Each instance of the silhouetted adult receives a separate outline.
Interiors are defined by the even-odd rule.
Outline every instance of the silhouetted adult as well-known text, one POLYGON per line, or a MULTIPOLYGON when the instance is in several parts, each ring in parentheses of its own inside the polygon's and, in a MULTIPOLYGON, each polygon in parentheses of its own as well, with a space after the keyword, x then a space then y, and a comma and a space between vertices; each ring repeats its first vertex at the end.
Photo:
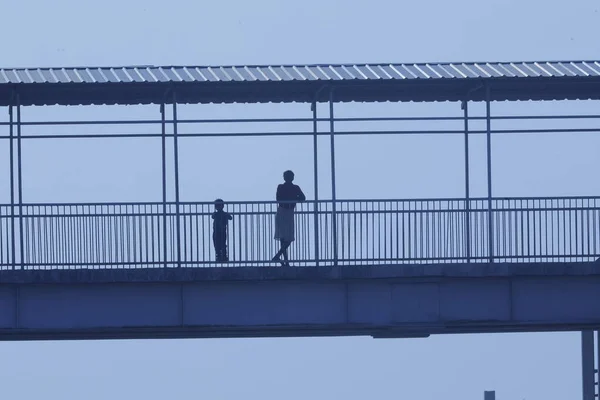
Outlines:
POLYGON ((292 183, 294 179, 294 173, 289 170, 284 172, 283 176, 284 180, 284 184, 279 184, 277 188, 276 197, 278 204, 275 221, 275 232, 274 239, 280 241, 281 247, 272 260, 275 261, 280 261, 282 266, 289 266, 289 262, 287 249, 295 239, 294 212, 297 202, 301 202, 307 200, 299 186, 292 183), (281 261, 281 256, 283 256, 284 261, 281 261))

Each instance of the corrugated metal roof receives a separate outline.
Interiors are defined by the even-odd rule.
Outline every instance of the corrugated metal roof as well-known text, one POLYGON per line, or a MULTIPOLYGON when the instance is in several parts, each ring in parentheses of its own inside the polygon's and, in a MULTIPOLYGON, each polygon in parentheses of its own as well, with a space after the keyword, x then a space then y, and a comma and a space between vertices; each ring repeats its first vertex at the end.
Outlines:
POLYGON ((435 63, 391 64, 298 65, 244 66, 163 66, 92 67, 65 68, 22 68, 0 69, 0 84, 92 83, 104 83, 213 82, 232 82, 331 81, 364 80, 465 79, 560 77, 600 77, 600 61, 564 61, 556 62, 435 63))
MULTIPOLYGON (((178 101, 195 103, 214 102, 273 102, 312 101, 318 89, 326 85, 336 88, 336 101, 444 101, 464 98, 466 92, 472 92, 476 83, 492 81, 494 100, 580 98, 595 98, 592 91, 582 87, 581 83, 597 82, 600 77, 600 61, 554 61, 546 62, 419 63, 406 64, 284 65, 258 66, 152 66, 53 68, 0 68, 0 105, 7 105, 14 90, 18 91, 21 104, 141 104, 163 102, 166 88, 176 88, 178 101)), ((474 95, 473 99, 481 99, 481 95, 474 95)))

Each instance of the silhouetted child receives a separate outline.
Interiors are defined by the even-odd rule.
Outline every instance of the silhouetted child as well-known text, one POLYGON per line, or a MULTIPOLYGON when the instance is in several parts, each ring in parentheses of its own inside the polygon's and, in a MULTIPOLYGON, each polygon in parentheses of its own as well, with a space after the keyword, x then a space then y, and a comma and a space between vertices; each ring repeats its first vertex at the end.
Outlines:
POLYGON ((215 248, 216 258, 216 262, 228 262, 227 241, 228 220, 232 220, 232 215, 224 211, 224 201, 218 198, 215 202, 215 211, 212 215, 213 223, 213 243, 215 248))

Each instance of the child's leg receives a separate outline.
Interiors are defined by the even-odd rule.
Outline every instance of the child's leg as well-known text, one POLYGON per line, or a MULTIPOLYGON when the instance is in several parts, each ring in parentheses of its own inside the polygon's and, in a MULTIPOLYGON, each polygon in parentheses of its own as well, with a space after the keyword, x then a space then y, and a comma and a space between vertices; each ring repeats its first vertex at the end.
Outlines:
POLYGON ((225 254, 224 247, 224 243, 223 236, 221 235, 219 235, 218 240, 218 254, 220 261, 224 261, 224 252, 225 254))
POLYGON ((215 251, 215 255, 216 261, 219 261, 219 250, 217 237, 215 233, 213 233, 213 244, 215 251))
POLYGON ((213 240, 215 251, 216 261, 218 262, 222 262, 223 260, 223 253, 222 246, 223 248, 222 241, 220 235, 217 233, 213 235, 213 240))
POLYGON ((221 260, 224 261, 228 261, 227 250, 227 246, 226 237, 223 233, 220 238, 220 252, 221 260))

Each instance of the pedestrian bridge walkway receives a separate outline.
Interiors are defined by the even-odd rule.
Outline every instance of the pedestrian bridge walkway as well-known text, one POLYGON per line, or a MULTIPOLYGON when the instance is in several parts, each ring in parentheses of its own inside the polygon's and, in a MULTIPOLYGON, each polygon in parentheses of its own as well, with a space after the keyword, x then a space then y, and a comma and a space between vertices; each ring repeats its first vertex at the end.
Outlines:
MULTIPOLYGON (((548 197, 534 198, 379 200, 309 201, 297 205, 295 220, 296 240, 290 248, 292 267, 347 265, 367 266, 401 264, 590 262, 600 257, 600 197, 548 197)), ((2 269, 99 269, 197 267, 262 267, 279 265, 271 260, 280 245, 273 239, 276 202, 229 202, 225 207, 233 216, 228 233, 229 263, 216 263, 212 238, 212 203, 147 203, 91 204, 29 204, 0 206, 0 265, 2 269)))
MULTIPOLYGON (((0 340, 23 340, 364 335, 379 337, 411 337, 445 333, 579 330, 600 328, 600 233, 600 197, 501 198, 507 187, 494 186, 498 172, 509 178, 520 170, 492 163, 492 140, 502 135, 572 135, 600 133, 596 101, 600 99, 600 61, 376 64, 261 66, 217 66, 0 69, 0 108, 0 151, 6 159, 0 211, 0 340), (298 205, 295 215, 295 240, 290 249, 291 267, 283 267, 271 260, 280 245, 274 239, 276 202, 229 202, 228 263, 217 263, 212 240, 212 203, 188 202, 195 199, 233 198, 214 177, 215 162, 235 162, 236 172, 250 164, 232 154, 211 153, 211 139, 235 140, 254 161, 259 155, 253 153, 267 137, 285 139, 288 150, 303 139, 307 152, 302 169, 302 185, 311 200, 298 205), (363 141, 410 135, 441 138, 435 146, 464 158, 453 175, 439 174, 437 181, 421 178, 417 163, 403 169, 392 165, 387 171, 408 171, 412 178, 441 190, 434 193, 465 193, 461 198, 403 199, 340 199, 337 190, 349 173, 348 163, 365 163, 361 148, 348 152, 348 139, 362 136, 363 141), (108 187, 107 198, 122 198, 121 189, 137 178, 137 170, 150 171, 144 194, 162 192, 158 202, 75 204, 76 198, 98 199, 94 193, 83 193, 80 179, 103 191, 90 173, 77 173, 67 184, 64 173, 51 171, 52 162, 39 156, 50 153, 57 157, 79 156, 69 172, 85 163, 96 176, 111 182, 127 169, 132 179, 108 187), (34 204, 49 198, 43 188, 57 188, 71 188, 62 198, 70 204, 34 204), (126 167, 118 166, 94 144, 102 142, 107 150, 122 152, 126 167), (211 179, 214 190, 181 191, 191 185, 208 186, 211 179), (392 108, 372 108, 378 103, 397 104, 392 108), (237 117, 221 119, 216 109, 237 117), (136 164, 144 153, 149 167, 136 164), (507 109, 502 105, 518 100, 520 105, 507 109), (337 157, 345 149, 345 165, 337 157), (530 100, 535 114, 526 113, 530 100), (307 181, 312 168, 312 191, 307 181)), ((599 192, 592 186, 594 165, 576 168, 579 186, 576 190, 550 175, 551 189, 564 193, 599 192)), ((514 141, 509 150, 520 149, 522 162, 543 170, 536 157, 514 141)), ((267 160, 265 178, 299 164, 275 166, 267 160)), ((435 172, 447 169, 447 159, 435 159, 435 172)), ((405 188, 388 196, 411 196, 415 191, 405 188)), ((374 196, 373 191, 364 187, 356 196, 374 196)), ((523 184, 510 188, 510 193, 523 193, 523 184)), ((588 158, 573 150, 572 157, 588 158)))

